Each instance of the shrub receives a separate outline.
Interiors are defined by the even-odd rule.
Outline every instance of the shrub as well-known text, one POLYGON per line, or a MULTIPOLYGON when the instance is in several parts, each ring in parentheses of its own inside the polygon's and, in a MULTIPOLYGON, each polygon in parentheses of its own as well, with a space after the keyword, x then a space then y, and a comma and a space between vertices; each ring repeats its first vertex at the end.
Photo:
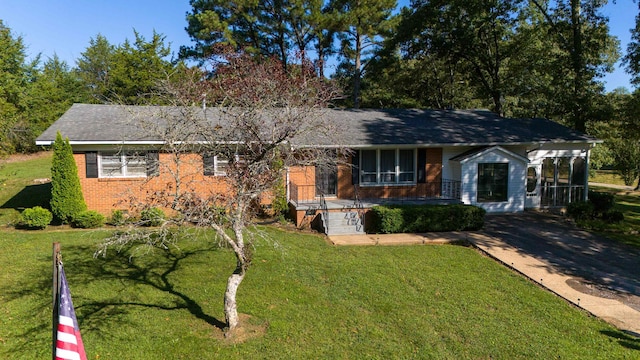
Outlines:
POLYGON ((73 153, 68 139, 63 139, 58 131, 56 139, 53 145, 53 155, 51 171, 51 210, 54 216, 63 223, 67 223, 71 221, 75 215, 87 210, 87 208, 82 193, 76 164, 73 157, 73 153))
POLYGON ((594 211, 597 215, 601 215, 612 209, 614 205, 615 199, 614 195, 610 193, 602 192, 589 191, 588 197, 590 202, 593 203, 594 211))
POLYGON ((602 214, 602 220, 609 223, 618 223, 624 220, 624 215, 621 211, 617 210, 609 210, 602 214))
POLYGON ((401 208, 394 208, 383 206, 374 206, 371 210, 371 220, 367 223, 371 224, 371 231, 375 233, 396 233, 400 232, 405 228, 404 224, 404 220, 401 208))
POLYGON ((50 224, 53 219, 52 213, 47 209, 38 206, 26 209, 22 212, 18 226, 29 229, 44 229, 50 224))
POLYGON ((595 215, 594 206, 592 202, 588 201, 582 201, 570 203, 567 207, 567 215, 577 221, 593 219, 595 215))
POLYGON ((129 217, 127 212, 123 210, 113 210, 112 212, 108 223, 111 225, 115 226, 119 226, 123 225, 127 222, 129 217))
POLYGON ((415 206, 376 206, 371 209, 370 226, 370 231, 381 233, 422 232, 452 231, 471 230, 479 230, 484 224, 484 218, 486 211, 478 207, 467 205, 417 205, 415 206))
POLYGON ((86 229, 91 228, 95 228, 103 226, 105 221, 105 217, 101 214, 95 211, 83 211, 75 216, 71 221, 72 227, 79 228, 84 228, 86 229))
POLYGON ((152 207, 141 211, 140 218, 143 226, 159 226, 163 224, 166 217, 163 211, 158 208, 152 207))

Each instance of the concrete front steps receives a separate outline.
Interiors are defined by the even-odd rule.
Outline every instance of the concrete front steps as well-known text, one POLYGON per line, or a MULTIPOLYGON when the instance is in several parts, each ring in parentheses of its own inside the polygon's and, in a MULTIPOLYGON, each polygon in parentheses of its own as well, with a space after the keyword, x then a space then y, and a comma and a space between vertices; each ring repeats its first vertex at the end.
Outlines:
POLYGON ((351 209, 347 208, 340 211, 335 211, 327 212, 329 218, 325 219, 325 214, 322 214, 322 219, 324 224, 325 232, 328 236, 335 235, 346 235, 365 234, 363 224, 356 209, 351 209))

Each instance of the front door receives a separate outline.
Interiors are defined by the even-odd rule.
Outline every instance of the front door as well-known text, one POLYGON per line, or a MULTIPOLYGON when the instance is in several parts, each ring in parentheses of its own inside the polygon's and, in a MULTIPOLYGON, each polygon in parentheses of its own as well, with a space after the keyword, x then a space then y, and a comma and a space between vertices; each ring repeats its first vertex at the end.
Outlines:
POLYGON ((316 192, 316 196, 324 195, 330 197, 335 197, 337 188, 337 167, 335 166, 323 165, 325 166, 316 166, 315 171, 316 192))
POLYGON ((530 165, 527 170, 526 195, 525 208, 539 208, 541 200, 541 194, 540 187, 541 179, 540 175, 542 170, 540 165, 530 165))

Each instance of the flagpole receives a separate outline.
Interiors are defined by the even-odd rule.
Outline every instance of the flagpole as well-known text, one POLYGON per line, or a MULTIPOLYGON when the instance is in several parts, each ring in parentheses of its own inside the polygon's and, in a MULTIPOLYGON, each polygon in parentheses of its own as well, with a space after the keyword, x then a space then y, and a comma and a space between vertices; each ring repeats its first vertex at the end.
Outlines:
POLYGON ((52 359, 55 360, 56 358, 56 350, 57 332, 59 317, 59 293, 60 289, 59 276, 60 245, 60 242, 53 242, 53 282, 52 290, 53 302, 52 333, 52 359))

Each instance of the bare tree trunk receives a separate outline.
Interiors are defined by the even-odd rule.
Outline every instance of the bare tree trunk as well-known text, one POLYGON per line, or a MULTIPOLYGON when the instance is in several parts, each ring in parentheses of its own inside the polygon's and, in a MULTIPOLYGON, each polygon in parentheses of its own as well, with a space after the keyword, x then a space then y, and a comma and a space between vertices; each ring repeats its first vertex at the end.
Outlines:
POLYGON ((239 318, 236 299, 237 291, 245 276, 251 261, 250 254, 247 250, 243 233, 244 225, 242 219, 246 207, 244 201, 240 201, 235 211, 232 228, 236 239, 229 242, 233 249, 236 256, 237 262, 236 268, 233 273, 228 279, 227 286, 224 298, 224 305, 225 319, 228 325, 227 336, 233 336, 233 330, 237 328, 239 324, 239 318))
POLYGON ((354 103, 353 107, 356 109, 360 109, 360 98, 361 76, 362 76, 361 69, 361 62, 362 42, 360 34, 356 31, 356 39, 355 62, 354 84, 353 95, 353 99, 354 103))
POLYGON ((243 264, 239 261, 236 269, 232 275, 228 279, 227 286, 224 297, 224 307, 225 319, 228 326, 228 333, 232 332, 239 324, 239 320, 236 297, 237 291, 246 274, 243 264))

